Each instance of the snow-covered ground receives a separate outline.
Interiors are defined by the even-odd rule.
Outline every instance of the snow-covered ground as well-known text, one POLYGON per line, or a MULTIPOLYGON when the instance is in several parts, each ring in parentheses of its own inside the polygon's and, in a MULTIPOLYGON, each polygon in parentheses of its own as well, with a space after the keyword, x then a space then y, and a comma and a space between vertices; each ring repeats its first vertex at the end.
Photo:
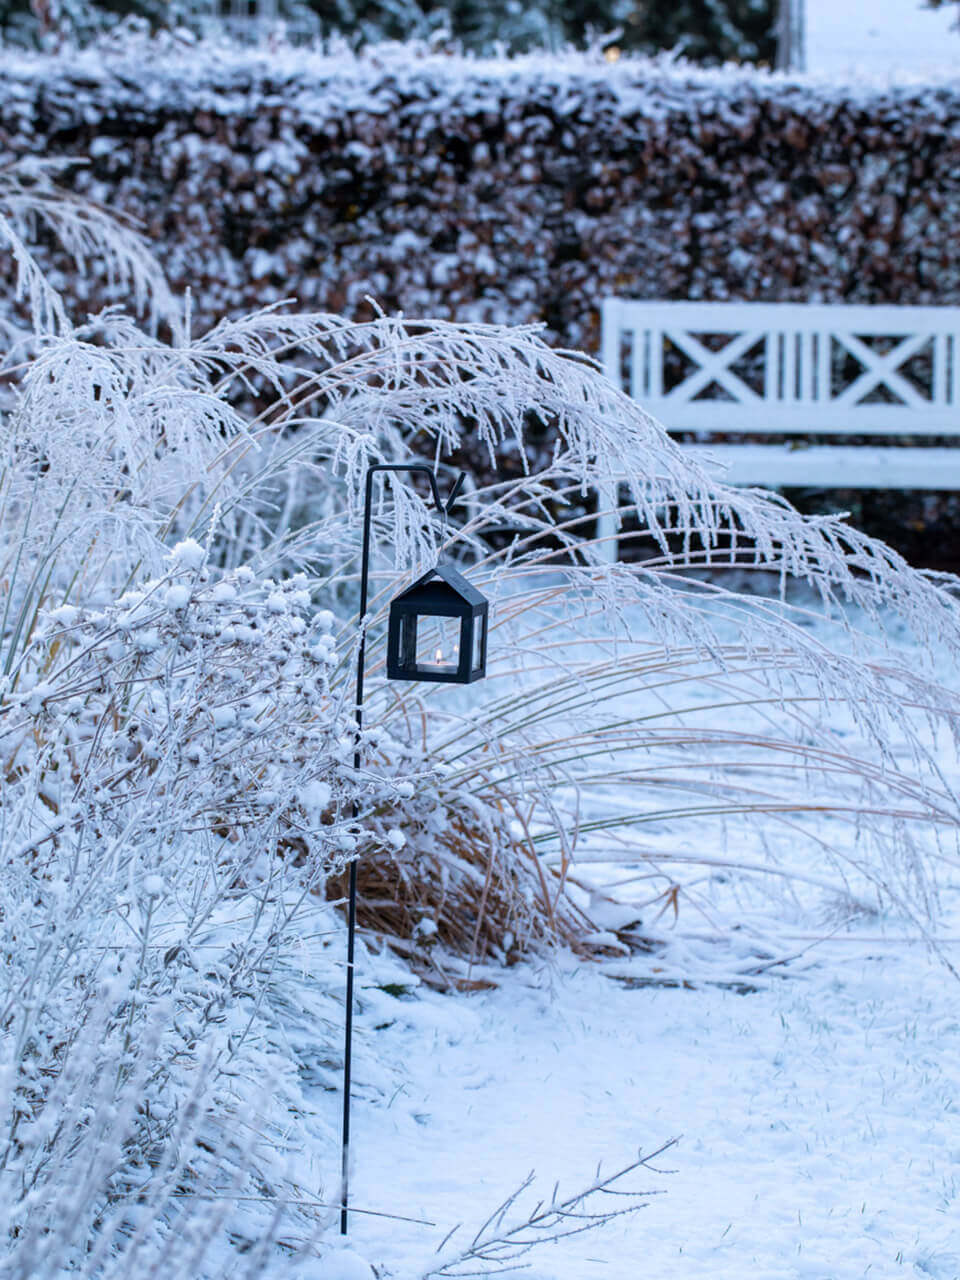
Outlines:
MULTIPOLYGON (((561 1245, 543 1245, 525 1258, 527 1280, 753 1280, 828 1280, 904 1276, 960 1280, 960 978, 960 882, 946 874, 938 930, 940 956, 883 913, 836 925, 803 919, 805 911, 714 886, 707 895, 721 914, 725 929, 712 933, 691 898, 660 916, 645 908, 642 930, 662 943, 651 952, 587 962, 567 954, 480 973, 497 985, 470 995, 445 996, 425 986, 397 995, 383 989, 398 979, 386 952, 360 959, 361 1013, 354 1118, 353 1202, 357 1207, 436 1225, 356 1214, 351 1221, 349 1247, 395 1280, 429 1276, 437 1247, 451 1227, 464 1224, 444 1251, 469 1238, 501 1200, 535 1169, 537 1182, 511 1213, 518 1220, 559 1181, 562 1194, 590 1183, 600 1162, 610 1172, 675 1137, 680 1141, 654 1163, 664 1172, 633 1175, 624 1186, 660 1191, 638 1213, 561 1245)), ((331 1152, 321 1173, 325 1193, 333 1199, 339 1170, 331 1152)), ((331 1092, 322 1102, 334 1124, 338 1098, 331 1092)), ((616 878, 600 865, 589 867, 596 881, 616 878)), ((344 1264, 343 1280, 369 1274, 344 1264)), ((809 852, 799 839, 794 854, 802 865, 809 852)))
MULTIPOLYGON (((351 1246, 394 1277, 421 1276, 443 1234, 460 1221, 465 1237, 532 1168, 540 1175, 527 1204, 550 1193, 555 1180, 571 1191, 591 1180, 599 1160, 609 1170, 677 1135, 681 1141, 656 1163, 674 1172, 632 1178, 633 1185, 663 1190, 637 1215, 561 1246, 544 1246, 529 1256, 529 1280, 768 1277, 822 1280, 902 1275, 954 1280, 960 1275, 960 984, 922 946, 875 942, 865 935, 815 946, 748 995, 706 985, 695 990, 626 985, 615 977, 632 969, 651 977, 652 962, 587 965, 570 958, 501 973, 497 990, 453 999, 431 992, 393 1001, 391 1025, 366 1033, 362 1054, 385 1054, 395 1065, 396 1091, 383 1102, 355 1104, 355 1205, 432 1221, 435 1228, 357 1215, 351 1222, 351 1246)), ((804 945, 784 938, 783 956, 795 955, 804 945)))

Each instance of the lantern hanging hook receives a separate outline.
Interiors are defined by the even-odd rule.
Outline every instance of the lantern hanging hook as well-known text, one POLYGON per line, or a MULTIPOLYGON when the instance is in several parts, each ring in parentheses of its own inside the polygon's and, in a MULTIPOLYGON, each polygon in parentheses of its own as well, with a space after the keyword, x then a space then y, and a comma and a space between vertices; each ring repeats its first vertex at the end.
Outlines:
POLYGON ((449 514, 465 483, 466 479, 466 473, 461 470, 455 482, 444 506, 444 518, 449 514))
POLYGON ((439 539, 440 546, 443 546, 447 539, 448 521, 449 514, 463 487, 466 479, 466 473, 461 471, 455 481, 445 502, 440 501, 438 486, 436 480, 435 473, 431 474, 431 484, 435 504, 440 524, 439 539))

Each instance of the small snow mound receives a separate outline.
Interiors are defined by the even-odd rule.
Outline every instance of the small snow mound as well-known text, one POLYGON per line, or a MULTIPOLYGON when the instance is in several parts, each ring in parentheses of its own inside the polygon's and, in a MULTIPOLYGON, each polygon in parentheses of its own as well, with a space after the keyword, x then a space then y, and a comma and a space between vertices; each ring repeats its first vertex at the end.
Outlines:
POLYGON ((48 615, 51 621, 57 624, 65 626, 73 625, 77 620, 79 616, 79 610, 75 607, 68 604, 64 604, 53 610, 48 615))
POLYGON ((346 1248, 324 1258, 323 1273, 323 1280, 373 1280, 373 1271, 371 1266, 352 1250, 346 1248))
POLYGON ((232 583, 225 581, 220 581, 214 588, 212 594, 213 601, 217 603, 223 603, 232 601, 236 599, 237 593, 235 588, 232 583))
POLYGON ((230 705, 223 705, 215 707, 212 711, 212 717, 215 730, 223 730, 231 727, 235 725, 237 721, 237 713, 235 708, 230 705))
POLYGON ((176 544, 170 554, 170 558, 178 565, 187 569, 197 569, 201 567, 205 558, 204 548, 195 540, 189 538, 176 544))
POLYGON ((641 916, 636 906, 628 903, 619 903, 600 893, 592 893, 589 900, 588 913, 593 923, 602 931, 616 931, 638 923, 641 916))
POLYGON ((329 635, 322 635, 318 640, 316 644, 312 645, 309 652, 314 661, 321 663, 331 661, 335 658, 335 648, 333 640, 329 635))
POLYGON ((181 584, 177 584, 170 587, 167 591, 165 597, 165 605, 168 610, 173 611, 178 611, 184 609, 189 602, 190 596, 190 589, 185 585, 181 584))
POLYGON ((322 813, 331 802, 332 792, 330 785, 322 780, 314 779, 307 783, 301 790, 301 803, 306 811, 316 811, 322 813))
POLYGON ((594 948, 611 950, 628 955, 630 950, 615 934, 606 930, 599 930, 582 936, 581 940, 585 945, 594 948))

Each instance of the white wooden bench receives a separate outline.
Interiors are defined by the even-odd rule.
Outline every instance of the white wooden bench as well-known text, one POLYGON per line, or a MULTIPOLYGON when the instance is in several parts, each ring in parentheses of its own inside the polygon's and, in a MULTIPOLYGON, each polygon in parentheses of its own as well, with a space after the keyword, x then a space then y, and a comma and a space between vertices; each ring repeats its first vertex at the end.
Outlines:
MULTIPOLYGON (((602 309, 602 357, 605 374, 673 432, 698 432, 698 444, 683 444, 731 483, 777 487, 960 489, 960 308, 740 302, 726 303, 641 301, 607 298, 602 309), (884 445, 876 439, 895 437, 956 437, 957 446, 884 445), (704 434, 747 437, 739 442, 702 443, 704 434), (842 444, 844 437, 874 437, 870 444, 842 444), (756 442, 756 437, 793 437, 781 443, 756 442), (810 443, 808 437, 834 437, 832 444, 810 443)), ((616 532, 616 516, 601 517, 598 533, 609 538, 616 532)))

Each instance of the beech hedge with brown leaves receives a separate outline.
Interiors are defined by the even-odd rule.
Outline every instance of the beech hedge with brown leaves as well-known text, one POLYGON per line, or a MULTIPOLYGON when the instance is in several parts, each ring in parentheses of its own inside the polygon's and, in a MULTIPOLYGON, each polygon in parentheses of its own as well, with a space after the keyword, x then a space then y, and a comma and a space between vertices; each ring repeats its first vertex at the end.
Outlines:
MULTIPOLYGON (((518 323, 543 320, 553 343, 598 350, 600 299, 606 294, 678 298, 943 303, 960 300, 960 82, 842 85, 739 68, 708 71, 678 64, 625 58, 613 65, 585 53, 486 61, 385 47, 364 53, 178 47, 168 44, 44 57, 6 52, 0 88, 0 164, 15 157, 84 158, 61 181, 143 224, 174 286, 193 290, 198 323, 292 296, 304 307, 356 315, 371 295, 386 309, 441 318, 518 323)), ((70 288, 83 311, 111 298, 109 285, 92 275, 70 288)))

